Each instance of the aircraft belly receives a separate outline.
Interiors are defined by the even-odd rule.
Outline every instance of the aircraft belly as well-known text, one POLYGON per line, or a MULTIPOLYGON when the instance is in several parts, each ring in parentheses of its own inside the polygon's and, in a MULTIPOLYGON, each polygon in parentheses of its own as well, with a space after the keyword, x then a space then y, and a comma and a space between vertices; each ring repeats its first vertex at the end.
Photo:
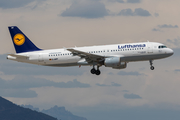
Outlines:
POLYGON ((129 62, 138 61, 142 61, 151 60, 160 59, 164 58, 169 57, 169 54, 159 54, 151 55, 153 54, 149 55, 142 55, 130 56, 126 56, 122 58, 121 59, 122 62, 129 62))
POLYGON ((50 64, 45 64, 45 66, 59 67, 65 67, 78 66, 77 62, 75 63, 64 63, 50 64))
POLYGON ((50 66, 48 65, 53 66, 57 66, 55 65, 60 66, 60 65, 65 66, 63 65, 67 66, 71 65, 73 62, 73 64, 76 63, 77 65, 77 62, 81 59, 78 57, 71 57, 67 58, 53 58, 45 61, 47 66, 50 66))

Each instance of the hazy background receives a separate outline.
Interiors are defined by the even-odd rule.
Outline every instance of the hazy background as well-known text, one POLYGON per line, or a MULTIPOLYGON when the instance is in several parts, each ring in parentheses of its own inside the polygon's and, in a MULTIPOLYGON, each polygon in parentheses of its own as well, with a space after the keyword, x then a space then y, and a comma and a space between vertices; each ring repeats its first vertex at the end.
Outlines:
POLYGON ((180 105, 180 62, 179 64, 180 56, 180 23, 180 1, 178 0, 0 0, 0 80, 0 95, 17 104, 30 104, 41 109, 47 109, 55 105, 67 107, 66 109, 77 115, 85 117, 89 120, 120 120, 118 119, 129 120, 133 119, 160 120, 179 119, 180 105), (119 70, 114 70, 110 68, 101 67, 102 74, 99 76, 95 76, 90 73, 91 67, 81 67, 57 68, 32 65, 6 60, 7 53, 15 53, 14 47, 8 31, 8 26, 15 26, 19 27, 39 48, 46 49, 79 46, 84 46, 110 44, 116 44, 134 42, 143 42, 148 40, 152 42, 161 42, 174 50, 174 55, 166 59, 154 61, 155 70, 151 71, 149 61, 143 62, 128 63, 127 69, 119 70))

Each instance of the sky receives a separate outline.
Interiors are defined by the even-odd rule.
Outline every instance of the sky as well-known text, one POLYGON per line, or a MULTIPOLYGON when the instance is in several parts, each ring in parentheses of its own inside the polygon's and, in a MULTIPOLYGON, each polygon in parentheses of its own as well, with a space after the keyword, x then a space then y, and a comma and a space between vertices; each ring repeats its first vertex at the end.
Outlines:
POLYGON ((179 62, 180 58, 180 31, 179 27, 180 15, 179 0, 60 0, 0 0, 0 34, 1 38, 0 51, 0 96, 4 97, 9 100, 19 105, 24 104, 30 104, 41 109, 49 109, 55 105, 62 106, 76 115, 85 117, 89 120, 110 120, 108 119, 117 120, 121 119, 128 120, 136 119, 139 120, 167 120, 171 119, 175 120, 179 118, 180 106, 180 83, 179 79, 180 75, 180 66, 179 62), (94 45, 115 44, 150 41, 163 43, 174 50, 174 55, 168 58, 154 61, 155 70, 151 71, 149 61, 128 63, 127 68, 118 70, 102 67, 100 69, 102 73, 100 76, 95 76, 90 73, 91 67, 61 67, 48 67, 28 64, 11 61, 6 59, 7 53, 15 53, 14 47, 8 30, 8 26, 18 26, 40 49, 65 48, 76 46, 87 46, 94 45))

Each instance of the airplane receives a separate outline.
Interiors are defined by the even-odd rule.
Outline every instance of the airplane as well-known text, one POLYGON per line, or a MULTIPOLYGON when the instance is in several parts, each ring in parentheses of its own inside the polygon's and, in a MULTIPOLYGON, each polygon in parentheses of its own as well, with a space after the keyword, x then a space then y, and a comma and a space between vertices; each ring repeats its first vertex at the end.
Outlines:
POLYGON ((168 48, 163 44, 155 42, 151 42, 147 41, 148 42, 130 43, 121 44, 103 45, 99 46, 77 47, 57 49, 44 50, 39 48, 31 42, 29 38, 16 26, 12 26, 8 27, 16 52, 16 54, 8 54, 7 59, 16 61, 21 62, 40 65, 47 66, 61 67, 76 66, 92 66, 92 69, 89 71, 93 74, 98 75, 102 74, 99 68, 104 65, 106 67, 110 67, 114 69, 123 69, 127 67, 127 63, 129 62, 142 61, 149 61, 150 63, 150 69, 154 71, 153 60, 165 58, 170 56, 174 53, 172 49, 168 48), (97 66, 97 68, 94 67, 97 66))

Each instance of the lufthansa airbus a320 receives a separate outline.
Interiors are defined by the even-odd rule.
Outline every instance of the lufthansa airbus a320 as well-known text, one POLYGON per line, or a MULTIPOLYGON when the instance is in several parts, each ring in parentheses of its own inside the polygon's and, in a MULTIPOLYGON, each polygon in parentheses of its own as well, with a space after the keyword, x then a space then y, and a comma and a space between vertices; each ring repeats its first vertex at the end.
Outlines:
POLYGON ((114 69, 123 69, 127 67, 127 63, 129 62, 142 61, 149 61, 150 63, 150 69, 154 71, 153 61, 152 63, 153 60, 165 58, 170 56, 173 55, 173 50, 169 48, 168 48, 163 44, 155 42, 148 42, 132 43, 120 44, 106 45, 96 46, 80 47, 68 48, 56 49, 44 50, 37 47, 32 43, 29 39, 18 27, 14 26, 10 26, 9 29, 16 52, 16 54, 8 54, 7 59, 16 61, 21 62, 40 65, 49 66, 63 67, 74 66, 93 66, 91 70, 90 71, 91 73, 96 75, 100 75, 101 73, 99 68, 104 65, 106 67, 110 67, 114 69))

